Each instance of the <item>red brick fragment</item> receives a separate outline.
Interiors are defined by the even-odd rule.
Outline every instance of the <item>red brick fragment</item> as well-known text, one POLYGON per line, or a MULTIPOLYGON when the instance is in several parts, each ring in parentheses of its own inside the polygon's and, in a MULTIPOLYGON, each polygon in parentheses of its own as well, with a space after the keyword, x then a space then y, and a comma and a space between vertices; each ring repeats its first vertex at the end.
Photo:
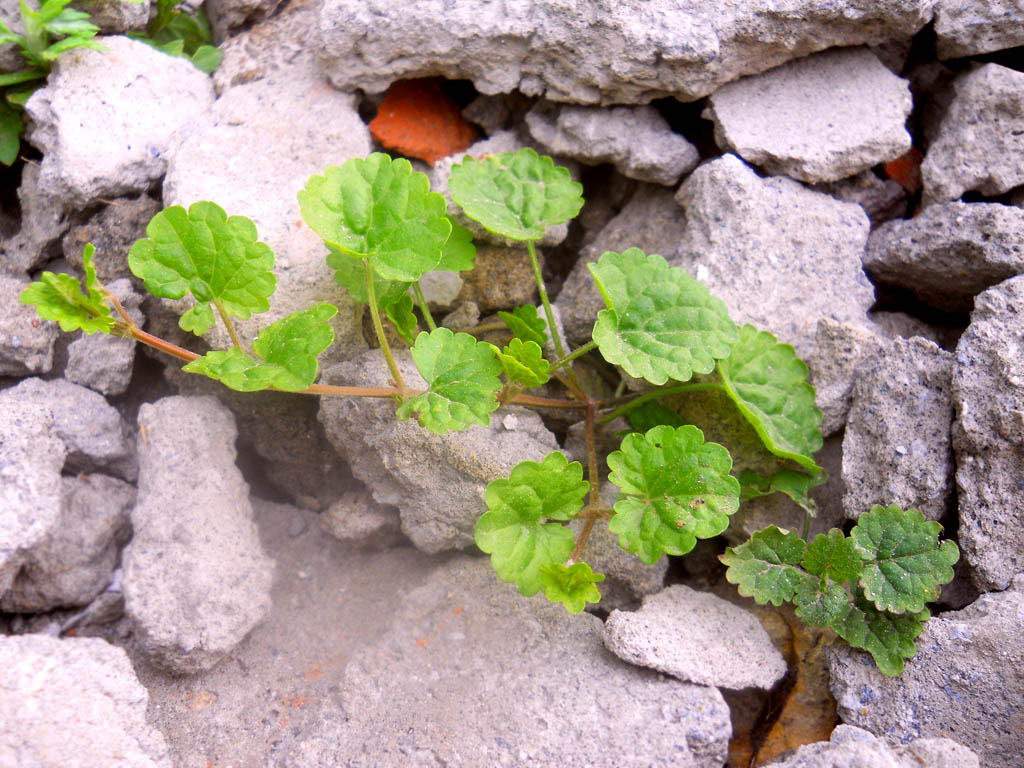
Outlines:
POLYGON ((421 159, 432 165, 439 159, 466 149, 478 138, 475 128, 462 118, 460 108, 442 92, 439 82, 434 79, 399 80, 391 85, 378 109, 378 113, 369 126, 373 138, 383 146, 407 156, 421 159))

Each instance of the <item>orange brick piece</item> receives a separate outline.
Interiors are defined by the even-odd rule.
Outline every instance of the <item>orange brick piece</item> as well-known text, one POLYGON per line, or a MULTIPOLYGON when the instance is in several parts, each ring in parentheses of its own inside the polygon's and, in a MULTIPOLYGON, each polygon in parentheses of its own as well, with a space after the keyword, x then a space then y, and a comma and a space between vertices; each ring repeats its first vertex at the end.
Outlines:
POLYGON ((432 165, 439 159, 468 148, 476 138, 475 128, 462 118, 460 108, 443 93, 438 82, 433 79, 398 80, 391 85, 379 107, 377 115, 369 126, 372 137, 384 147, 408 156, 421 159, 432 165))

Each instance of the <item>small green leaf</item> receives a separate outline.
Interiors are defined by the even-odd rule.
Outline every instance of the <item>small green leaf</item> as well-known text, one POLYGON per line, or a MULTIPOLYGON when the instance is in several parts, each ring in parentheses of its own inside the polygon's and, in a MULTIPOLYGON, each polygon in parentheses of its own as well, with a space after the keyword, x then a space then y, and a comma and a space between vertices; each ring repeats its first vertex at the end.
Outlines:
MULTIPOLYGON (((363 262, 330 248, 326 262, 334 271, 334 281, 347 290, 352 299, 364 304, 369 303, 363 262)), ((401 299, 407 292, 413 282, 387 280, 374 272, 374 288, 378 306, 384 308, 401 299)))
POLYGON ((754 598, 759 605, 769 602, 776 606, 793 599, 797 587, 808 579, 808 575, 798 568, 807 545, 795 532, 785 531, 773 525, 763 530, 755 532, 747 542, 735 548, 727 548, 719 558, 727 567, 726 580, 737 585, 740 595, 754 598))
POLYGON ((414 170, 406 159, 392 159, 384 153, 374 153, 366 158, 352 158, 341 167, 329 165, 322 176, 312 176, 298 196, 302 215, 308 225, 332 248, 357 260, 368 257, 375 272, 385 279, 410 282, 437 268, 442 258, 442 251, 452 232, 451 222, 445 214, 446 206, 443 195, 430 191, 427 176, 414 170))
POLYGON ((570 613, 577 614, 583 610, 587 602, 598 603, 602 597, 595 584, 605 580, 604 574, 595 574, 587 563, 578 562, 568 567, 561 563, 546 564, 539 566, 541 586, 547 599, 553 602, 561 602, 570 613))
POLYGON ((688 425, 674 429, 668 426, 657 426, 643 435, 632 433, 623 439, 620 450, 612 452, 607 459, 611 472, 609 480, 621 489, 622 495, 614 506, 615 514, 609 524, 609 531, 619 534, 620 546, 649 564, 655 563, 663 554, 682 555, 693 549, 697 540, 718 536, 728 527, 729 518, 739 507, 739 482, 729 474, 732 467, 732 459, 725 448, 715 443, 705 443, 701 430, 688 425))
POLYGON ((414 342, 418 324, 418 320, 413 310, 414 303, 412 297, 404 292, 398 299, 387 304, 385 308, 386 315, 391 321, 400 337, 410 344, 414 342))
POLYGON ((812 516, 816 515, 818 510, 816 502, 810 496, 810 490, 827 482, 828 474, 824 470, 812 475, 793 470, 783 469, 766 478, 750 470, 744 470, 739 473, 739 480, 741 484, 741 501, 747 500, 780 492, 788 496, 798 505, 812 516))
POLYGON ((85 285, 72 275, 47 271, 43 272, 38 282, 32 283, 21 292, 19 299, 23 304, 36 306, 37 315, 44 319, 58 322, 63 331, 68 332, 79 329, 88 335, 97 332, 110 333, 116 324, 109 306, 105 304, 92 261, 95 249, 91 242, 83 249, 83 260, 85 276, 85 285))
POLYGON ((626 415, 626 419, 634 431, 645 433, 655 426, 665 425, 675 428, 685 425, 677 413, 659 401, 650 400, 628 411, 626 415))
POLYGON ((573 532, 565 526, 547 521, 565 521, 577 514, 583 507, 583 499, 589 489, 580 462, 569 463, 562 453, 557 451, 547 455, 540 463, 529 461, 518 463, 507 479, 501 478, 489 483, 484 494, 488 509, 478 520, 475 527, 475 542, 482 551, 491 555, 492 565, 501 581, 516 583, 520 593, 527 596, 535 595, 542 587, 541 566, 566 562, 573 549, 573 532))
POLYGON ((449 218, 452 228, 451 233, 442 250, 441 260, 435 269, 447 271, 465 271, 475 269, 476 248, 472 241, 472 233, 466 228, 453 222, 449 218))
POLYGON ((417 413, 420 425, 438 434, 448 431, 466 429, 475 424, 486 426, 490 420, 490 415, 499 405, 495 396, 501 387, 500 375, 502 368, 494 354, 494 347, 465 333, 453 334, 448 328, 438 328, 429 333, 421 332, 411 350, 414 362, 429 387, 427 391, 405 401, 396 412, 399 419, 405 420, 417 413))
POLYGON ((190 60, 195 67, 208 74, 212 74, 219 66, 223 58, 223 52, 219 49, 213 46, 204 44, 198 47, 195 52, 191 55, 190 60))
POLYGON ((743 415, 752 425, 770 452, 776 455, 793 461, 813 472, 821 470, 812 457, 823 445, 821 430, 822 414, 815 404, 815 390, 807 381, 808 369, 806 364, 797 357, 792 346, 779 343, 771 333, 758 330, 748 323, 742 327, 730 355, 718 364, 726 391, 735 402, 743 415))
POLYGON ((519 338, 515 338, 501 351, 494 347, 495 352, 509 382, 519 383, 531 388, 541 386, 550 379, 550 362, 544 358, 542 349, 532 341, 524 343, 519 338))
POLYGON ((926 520, 917 509, 902 510, 897 504, 886 508, 876 505, 861 516, 851 532, 852 538, 861 549, 864 562, 860 580, 866 597, 873 601, 879 611, 916 613, 924 609, 924 603, 937 600, 942 586, 953 579, 953 566, 959 558, 958 548, 953 541, 937 542, 943 527, 939 523, 926 520))
POLYGON ((920 635, 930 614, 927 609, 916 612, 897 614, 879 611, 872 602, 864 597, 859 591, 845 614, 831 623, 831 628, 852 646, 866 650, 873 656, 879 671, 888 676, 896 676, 902 673, 905 659, 912 658, 916 651, 914 640, 920 635))
POLYGON ((4 102, 0 102, 0 163, 10 166, 17 158, 20 147, 20 140, 23 130, 23 124, 21 114, 4 102))
POLYGON ((861 573, 863 561, 852 538, 845 537, 840 529, 832 529, 826 533, 818 534, 808 546, 801 563, 802 567, 809 573, 818 576, 826 576, 839 584, 856 581, 861 573))
POLYGON ((492 155, 479 159, 469 156, 452 168, 449 185, 452 198, 469 218, 478 222, 490 231, 517 241, 537 240, 543 237, 547 227, 562 223, 576 216, 583 205, 582 185, 573 181, 567 168, 555 165, 551 157, 539 156, 533 149, 523 148, 518 151, 492 155))
POLYGON ((808 625, 831 627, 838 621, 842 621, 851 607, 851 598, 843 586, 826 577, 820 579, 806 578, 796 586, 794 598, 796 615, 808 625))
POLYGON ((499 310, 498 315, 515 336, 525 342, 532 341, 542 348, 548 343, 547 321, 539 317, 537 307, 532 305, 514 307, 512 313, 499 310))
POLYGON ((687 382, 695 373, 711 373, 717 360, 728 356, 737 333, 723 302, 711 296, 705 284, 691 278, 683 269, 670 267, 660 255, 647 255, 634 247, 620 254, 609 252, 602 255, 599 262, 587 265, 609 309, 600 311, 593 332, 593 338, 607 362, 622 366, 630 376, 644 378, 658 386, 670 379, 687 382))
POLYGON ((178 324, 184 329, 199 335, 206 332, 214 321, 211 303, 219 303, 228 315, 244 319, 269 309, 269 299, 276 287, 276 278, 273 272, 274 254, 266 244, 259 242, 256 227, 250 219, 240 216, 227 217, 223 209, 211 202, 203 201, 194 204, 187 210, 179 206, 169 207, 153 217, 146 229, 147 238, 137 241, 130 249, 128 258, 131 271, 143 280, 150 293, 161 298, 180 299, 190 292, 197 302, 195 308, 184 314, 178 324))

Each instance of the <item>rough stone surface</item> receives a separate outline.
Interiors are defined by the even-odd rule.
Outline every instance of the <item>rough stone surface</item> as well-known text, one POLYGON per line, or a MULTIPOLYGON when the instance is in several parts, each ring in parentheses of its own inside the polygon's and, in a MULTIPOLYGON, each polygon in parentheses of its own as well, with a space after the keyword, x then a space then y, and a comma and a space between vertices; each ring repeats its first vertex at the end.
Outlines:
POLYGON ((605 108, 540 102, 525 115, 525 122, 532 136, 552 154, 571 157, 587 165, 611 163, 626 177, 667 186, 675 185, 683 174, 693 169, 699 161, 699 152, 689 141, 672 131, 664 117, 651 106, 605 108))
POLYGON ((173 396, 140 407, 138 421, 146 436, 139 444, 139 495, 131 517, 135 535, 123 555, 126 610, 143 653, 155 664, 172 672, 191 673, 212 667, 244 638, 269 610, 273 564, 263 552, 253 523, 247 485, 235 465, 236 428, 231 414, 213 398, 173 396))
POLYGON ((911 137, 904 126, 913 106, 908 82, 892 74, 870 50, 845 48, 822 52, 722 86, 711 95, 704 116, 714 122, 717 145, 774 174, 782 174, 807 182, 827 182, 851 176, 878 164, 898 158, 911 148, 911 137))
POLYGON ((9 612, 41 612, 60 607, 85 606, 103 591, 111 581, 118 554, 118 546, 124 544, 129 534, 129 512, 135 501, 134 487, 114 477, 100 474, 82 475, 61 478, 59 515, 46 536, 26 554, 9 591, 0 596, 0 609, 9 612))
POLYGON ((728 155, 703 165, 693 172, 676 194, 676 199, 686 210, 686 229, 677 257, 669 262, 686 269, 725 302, 734 320, 774 332, 781 342, 792 344, 803 359, 812 354, 818 321, 824 318, 865 325, 866 313, 874 301, 874 291, 863 272, 861 261, 869 230, 869 221, 860 206, 835 200, 784 177, 760 178, 736 156, 728 155))
POLYGON ((954 416, 951 390, 954 356, 931 342, 918 337, 907 340, 893 338, 883 353, 860 360, 843 442, 843 478, 846 488, 843 505, 848 518, 856 519, 875 504, 917 508, 929 520, 940 520, 948 510, 952 499, 954 464, 950 430, 954 416))
MULTIPOLYGON (((320 420, 330 441, 351 466, 354 475, 371 489, 377 502, 399 508, 403 531, 420 550, 430 553, 472 546, 475 521, 487 509, 483 491, 490 480, 505 476, 521 461, 538 461, 559 446, 534 412, 517 409, 514 422, 492 415, 490 427, 473 426, 467 430, 438 435, 421 427, 415 420, 399 421, 395 418, 393 403, 385 399, 357 398, 321 398, 320 420)), ((323 383, 384 387, 390 377, 379 350, 373 350, 354 360, 331 367, 323 373, 323 383)), ((426 388, 407 352, 395 350, 395 358, 407 387, 426 388)))
POLYGON ((137 290, 142 290, 143 283, 130 272, 127 259, 130 248, 137 240, 146 236, 145 229, 149 222, 161 209, 159 202, 148 195, 141 195, 136 198, 120 198, 105 206, 87 221, 77 226, 72 226, 62 240, 63 255, 69 264, 81 272, 83 265, 82 253, 85 246, 91 242, 96 248, 93 260, 98 279, 109 287, 116 280, 126 278, 132 281, 137 290))
POLYGON ((921 169, 924 187, 923 203, 927 205, 959 199, 966 191, 977 191, 986 196, 999 195, 1024 183, 1024 73, 995 64, 987 64, 958 76, 953 84, 954 97, 925 156, 921 169))
POLYGON ((785 759, 769 763, 766 768, 842 768, 856 766, 863 768, 980 768, 978 757, 969 749, 947 738, 931 738, 914 740, 904 746, 891 747, 868 731, 850 725, 838 725, 827 742, 819 742, 799 747, 795 754, 785 759))
POLYGON ((164 736, 146 722, 148 694, 136 677, 125 651, 97 638, 71 638, 62 640, 35 634, 19 636, 0 636, 0 707, 0 764, 13 767, 88 766, 123 766, 127 768, 172 768, 164 736))
POLYGON ((391 546, 400 539, 400 517, 396 509, 376 503, 368 490, 348 491, 322 513, 320 520, 322 528, 339 540, 356 544, 366 548, 385 549, 391 546))
POLYGON ((975 579, 981 590, 1006 589, 1014 575, 1024 570, 1024 353, 1024 276, 1015 277, 978 295, 970 325, 958 343, 952 386, 957 418, 953 429, 953 444, 956 457, 960 515, 959 541, 965 557, 975 569, 975 579))
POLYGON ((935 28, 938 58, 945 59, 976 55, 1024 45, 1024 8, 1019 0, 938 0, 935 9, 935 28))
POLYGON ((272 15, 282 0, 208 0, 204 5, 215 39, 219 41, 227 38, 230 32, 246 25, 263 20, 272 15))
MULTIPOLYGON (((124 393, 128 388, 132 375, 137 341, 100 333, 80 336, 68 345, 68 358, 64 374, 67 380, 94 390, 104 395, 115 395, 124 393)), ((141 327, 145 320, 139 308, 143 297, 134 292, 129 281, 123 278, 105 285, 117 298, 132 319, 141 327)))
POLYGON ((667 95, 689 102, 744 74, 758 72, 829 47, 875 43, 912 35, 930 20, 934 0, 882 0, 868 4, 851 0, 823 4, 806 0, 783 0, 769 5, 681 0, 659 2, 572 0, 554 5, 530 1, 496 5, 479 0, 451 5, 435 0, 418 0, 397 5, 386 1, 328 0, 320 12, 320 61, 332 83, 344 90, 384 91, 393 80, 437 75, 472 80, 479 91, 489 94, 518 90, 527 95, 583 104, 642 103, 667 95))
POLYGON ((882 179, 871 170, 866 170, 854 176, 813 186, 813 188, 845 202, 859 203, 869 217, 874 228, 894 218, 905 216, 907 205, 907 195, 902 186, 893 179, 882 179))
POLYGON ((55 323, 42 320, 37 315, 35 307, 22 304, 19 300, 20 293, 30 282, 26 279, 0 274, 0 345, 0 376, 21 376, 49 372, 53 366, 54 346, 59 333, 59 326, 55 323))
POLYGON ((827 437, 841 430, 846 422, 852 402, 853 389, 861 370, 861 360, 868 356, 882 353, 885 341, 871 328, 858 324, 846 323, 824 318, 817 325, 813 354, 805 360, 809 367, 809 381, 816 389, 816 404, 823 412, 822 433, 827 437))
MULTIPOLYGON (((537 303, 539 299, 537 287, 528 253, 521 244, 517 247, 486 245, 476 245, 477 254, 472 271, 461 273, 462 286, 456 298, 456 303, 474 302, 482 313, 489 313, 499 310, 507 310, 517 306, 537 303)), ((538 259, 543 269, 545 261, 543 251, 537 250, 538 259)))
POLYGON ((562 606, 520 596, 514 586, 498 582, 485 559, 455 557, 403 600, 389 634, 373 648, 367 648, 349 663, 337 702, 324 707, 321 727, 288 764, 444 765, 546 765, 719 767, 724 763, 731 729, 728 710, 718 690, 677 681, 621 663, 601 646, 601 620, 586 613, 572 617, 562 606), (572 712, 572 727, 566 727, 564 716, 572 712))
POLYGON ((872 233, 864 260, 865 269, 876 282, 895 284, 910 290, 926 303, 948 312, 966 312, 972 309, 976 295, 987 288, 1024 271, 1024 208, 994 203, 971 203, 951 202, 930 206, 912 219, 887 222, 872 233))
POLYGON ((1024 578, 1018 577, 1008 592, 984 595, 965 609, 930 619, 915 644, 918 650, 899 677, 882 676, 866 653, 838 644, 828 653, 831 685, 842 721, 868 730, 896 746, 922 738, 941 737, 952 739, 975 752, 984 768, 1017 768, 1024 746, 1024 731, 1016 726, 1024 717, 1024 679, 1020 671, 1024 662, 1024 646, 1019 642, 1024 629, 1024 578))
POLYGON ((145 191, 167 171, 166 155, 173 132, 199 118, 213 104, 214 94, 211 79, 183 58, 170 57, 145 44, 122 36, 99 38, 107 52, 77 49, 60 56, 45 88, 36 91, 25 106, 30 127, 24 137, 44 154, 41 166, 40 189, 62 201, 65 208, 83 208, 106 198, 145 191))
POLYGON ((633 612, 615 610, 609 615, 604 628, 604 642, 607 648, 627 662, 655 669, 683 680, 702 685, 735 689, 754 687, 769 689, 786 674, 786 662, 755 615, 710 593, 700 592, 683 585, 673 585, 659 593, 646 597, 640 610, 633 612))
POLYGON ((78 0, 73 7, 89 14, 89 21, 100 28, 100 34, 108 35, 113 34, 120 34, 131 31, 144 31, 150 17, 150 8, 148 3, 142 2, 131 2, 127 0, 78 0))
POLYGON ((57 242, 70 224, 70 219, 64 209, 62 200, 41 187, 41 166, 36 163, 25 163, 22 172, 22 180, 17 193, 20 206, 19 229, 10 237, 0 239, 0 270, 17 275, 37 269, 59 253, 57 242))

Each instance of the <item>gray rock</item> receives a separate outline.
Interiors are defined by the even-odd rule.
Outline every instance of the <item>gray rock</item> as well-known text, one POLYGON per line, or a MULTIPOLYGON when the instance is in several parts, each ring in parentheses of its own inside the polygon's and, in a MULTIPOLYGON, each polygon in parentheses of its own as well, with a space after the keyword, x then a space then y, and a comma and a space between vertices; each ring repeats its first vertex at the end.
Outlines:
POLYGON ((612 611, 604 626, 604 643, 608 649, 627 662, 655 669, 683 680, 702 685, 738 689, 753 687, 771 689, 786 673, 786 662, 755 615, 711 593, 699 592, 683 585, 675 585, 646 598, 637 612, 612 611))
MULTIPOLYGON (((483 490, 490 480, 507 476, 517 463, 528 460, 538 461, 559 446, 534 412, 516 409, 514 421, 503 419, 503 412, 492 414, 490 427, 471 426, 468 430, 438 435, 419 426, 415 420, 397 421, 393 402, 387 399, 326 397, 321 399, 319 418, 331 443, 351 466, 354 475, 371 489, 377 502, 399 508, 403 531, 420 550, 430 553, 472 546, 475 522, 486 509, 483 490)), ((322 378, 323 383, 377 387, 386 386, 390 376, 379 350, 373 350, 354 360, 328 368, 322 378)), ((394 350, 396 362, 408 388, 426 388, 406 351, 394 350)))
POLYGON ((135 501, 135 488, 121 480, 102 474, 82 475, 61 478, 59 516, 45 537, 27 552, 9 591, 0 596, 0 609, 9 612, 42 612, 61 607, 85 606, 100 594, 111 581, 119 550, 129 537, 129 512, 135 501))
POLYGON ((555 5, 530 1, 496 5, 482 0, 452 4, 423 0, 396 5, 382 1, 368 4, 354 0, 328 0, 320 12, 320 61, 331 82, 341 89, 382 92, 396 79, 441 75, 450 79, 471 79, 479 92, 490 94, 518 90, 527 95, 583 104, 644 103, 666 95, 690 102, 707 94, 726 82, 832 46, 849 46, 911 36, 930 20, 933 0, 882 0, 869 5, 851 0, 823 4, 804 0, 784 0, 770 4, 708 3, 697 0, 619 3, 612 0, 573 0, 555 5))
MULTIPOLYGON (((302 222, 297 196, 312 175, 322 173, 325 166, 370 153, 369 133, 355 110, 353 99, 315 80, 286 77, 262 80, 228 90, 208 114, 169 148, 168 170, 163 189, 165 205, 189 205, 200 200, 213 200, 230 215, 243 215, 255 221, 261 239, 274 251, 277 285, 270 311, 236 323, 242 338, 253 339, 261 328, 295 311, 306 309, 317 301, 328 301, 341 310, 330 322, 337 338, 321 359, 344 360, 365 348, 360 322, 361 310, 335 282, 325 259, 326 249, 321 239, 302 222)), ((212 348, 230 348, 231 341, 220 323, 205 335, 212 348)), ((182 313, 191 306, 190 298, 176 303, 182 313)))
POLYGON ((263 552, 253 521, 247 486, 235 464, 236 428, 231 414, 214 399, 174 396, 140 407, 138 419, 146 437, 140 442, 139 500, 131 515, 135 535, 123 554, 125 607, 142 650, 153 663, 175 673, 192 673, 212 667, 244 638, 269 610, 273 563, 263 552))
POLYGON ((935 27, 937 50, 940 59, 947 59, 975 55, 1024 45, 1024 8, 1018 0, 938 0, 935 9, 935 27))
POLYGON ((704 117, 715 122, 715 139, 720 147, 773 174, 783 174, 807 182, 827 182, 851 176, 878 164, 898 158, 911 148, 911 137, 904 126, 913 106, 908 82, 892 74, 870 50, 845 48, 826 51, 722 86, 711 95, 704 117))
POLYGON ((882 353, 885 341, 870 327, 824 318, 818 322, 813 351, 806 361, 809 367, 809 380, 816 389, 816 404, 823 412, 822 432, 824 436, 830 436, 841 430, 846 422, 852 402, 854 384, 859 376, 862 358, 882 353))
POLYGON ((881 178, 869 169, 854 176, 813 186, 813 188, 845 202, 859 203, 869 217, 874 228, 894 218, 905 216, 907 204, 907 196, 902 186, 894 180, 881 178))
POLYGON ((34 271, 60 253, 56 243, 71 223, 64 209, 62 200, 41 187, 41 169, 38 163, 25 163, 22 172, 22 181, 18 189, 18 197, 20 205, 19 229, 12 237, 0 239, 0 270, 14 274, 34 271))
POLYGON ((812 355, 818 321, 824 318, 864 325, 867 311, 874 301, 874 291, 862 270, 861 261, 869 230, 868 218, 860 206, 835 200, 784 177, 761 178, 737 157, 730 154, 703 165, 693 172, 675 195, 686 210, 686 229, 677 258, 669 260, 709 286, 711 293, 725 301, 733 320, 773 332, 781 342, 793 345, 801 358, 812 355))
POLYGON ((828 741, 800 746, 794 755, 768 764, 766 768, 843 768, 849 766, 868 768, 980 768, 978 757, 969 749, 947 738, 931 738, 914 740, 906 745, 893 748, 867 731, 853 726, 841 724, 836 727, 828 741))
POLYGON ((167 171, 166 155, 173 132, 192 123, 212 105, 215 93, 208 77, 185 59, 170 57, 139 41, 113 36, 99 39, 108 50, 104 52, 77 48, 60 56, 45 88, 36 91, 25 106, 29 124, 25 138, 43 153, 39 190, 56 197, 66 209, 81 209, 107 198, 145 191, 167 171))
POLYGON ((923 205, 955 200, 968 191, 976 191, 989 196, 999 195, 1024 182, 1024 73, 995 64, 987 64, 957 77, 953 85, 954 97, 925 156, 921 169, 924 187, 923 205))
MULTIPOLYGON (((94 390, 104 395, 122 394, 127 390, 132 376, 136 344, 135 340, 99 333, 81 336, 68 344, 68 358, 64 374, 67 380, 94 390)), ((143 297, 134 292, 129 281, 122 278, 106 286, 119 300, 122 306, 137 325, 142 326, 144 318, 139 308, 143 297)))
POLYGON ((1024 732, 1016 726, 1024 715, 1024 677, 1019 673, 1024 663, 1024 646, 1019 642, 1024 628, 1024 578, 1018 576, 1011 589, 1003 593, 984 595, 967 608, 930 619, 915 643, 918 650, 899 677, 886 677, 879 672, 866 653, 837 645, 828 652, 831 688, 837 702, 839 717, 846 723, 866 729, 896 746, 924 738, 947 737, 974 751, 985 768, 1016 768, 1024 746, 1024 732))
POLYGON ((73 638, 61 640, 41 635, 0 636, 0 667, 6 671, 0 680, 0 719, 5 726, 0 733, 0 764, 7 766, 36 766, 46 768, 61 766, 123 766, 127 768, 172 768, 167 745, 161 733, 147 723, 146 712, 149 697, 144 687, 140 684, 124 651, 98 638, 73 638))
POLYGON ((142 282, 131 273, 127 259, 130 248, 137 240, 146 237, 145 228, 161 208, 157 200, 145 194, 135 198, 120 198, 112 201, 84 223, 72 226, 61 241, 64 258, 81 273, 83 265, 83 248, 91 242, 96 248, 93 260, 98 279, 109 287, 114 281, 124 278, 132 280, 137 290, 142 290, 142 282))
POLYGON ((621 663, 601 646, 601 620, 586 613, 575 617, 540 597, 525 599, 510 585, 498 583, 486 560, 457 556, 404 598, 388 635, 349 662, 337 704, 325 705, 318 730, 286 764, 291 765, 512 765, 671 766, 718 768, 725 762, 730 729, 729 711, 718 690, 677 681, 621 663), (572 712, 570 728, 564 718, 572 712))
POLYGON ((843 504, 848 518, 856 520, 875 504, 917 508, 929 520, 940 520, 949 509, 952 498, 954 465, 950 430, 954 416, 951 390, 954 356, 928 340, 917 337, 907 340, 894 338, 881 353, 860 360, 844 437, 842 473, 846 488, 843 504))
MULTIPOLYGON (((21 70, 25 63, 24 59, 18 47, 12 44, 0 46, 0 72, 13 72, 21 70)), ((0 19, 7 27, 16 33, 22 34, 24 30, 20 20, 19 3, 12 0, 0 0, 0 19)))
POLYGON ((73 7, 89 14, 89 21, 100 28, 100 34, 108 35, 113 34, 120 34, 131 31, 143 31, 148 23, 150 12, 150 4, 145 2, 132 2, 128 0, 78 0, 73 7))
MULTIPOLYGON (((523 243, 512 246, 501 246, 482 244, 476 246, 476 257, 472 271, 460 273, 461 286, 456 298, 457 303, 474 302, 482 313, 491 313, 497 310, 509 310, 516 306, 538 303, 539 298, 537 286, 528 252, 523 243)), ((544 252, 537 249, 538 260, 543 270, 545 263, 544 252)), ((456 273, 448 272, 442 274, 451 275, 456 273)), ((435 298, 439 298, 435 290, 435 298)))
POLYGON ((987 288, 1024 271, 1024 209, 995 203, 971 203, 951 202, 930 206, 912 219, 888 222, 872 233, 864 260, 865 269, 876 282, 895 284, 910 290, 926 303, 948 312, 965 312, 971 310, 976 295, 987 288))
POLYGON ((320 520, 322 528, 339 540, 356 544, 366 548, 383 550, 395 544, 400 538, 400 516, 394 508, 378 504, 368 490, 348 491, 320 515, 320 520))
POLYGON ((522 121, 525 115, 534 106, 532 100, 517 92, 505 94, 480 94, 468 105, 462 111, 463 118, 479 126, 487 136, 512 127, 522 121))
POLYGON ((562 105, 541 101, 526 114, 525 121, 531 135, 552 154, 571 157, 587 165, 611 163, 626 177, 673 187, 682 175, 695 168, 700 158, 697 148, 684 138, 672 131, 668 123, 657 110, 649 106, 620 106, 607 108, 573 105, 562 105))
POLYGON ((215 39, 219 41, 227 38, 230 32, 263 20, 272 15, 282 0, 208 0, 203 7, 207 14, 215 39))
POLYGON ((970 324, 957 345, 953 384, 953 399, 957 416, 953 429, 953 445, 956 456, 960 515, 959 541, 967 560, 974 566, 976 582, 982 590, 1006 589, 1015 574, 1024 571, 1024 373, 1024 357, 1021 353, 1024 337, 1024 276, 1015 277, 978 295, 970 324))
POLYGON ((53 366, 54 348, 59 332, 59 326, 55 323, 40 319, 34 306, 23 305, 19 300, 20 294, 29 283, 27 279, 0 274, 0 353, 0 376, 21 376, 49 372, 53 366))

